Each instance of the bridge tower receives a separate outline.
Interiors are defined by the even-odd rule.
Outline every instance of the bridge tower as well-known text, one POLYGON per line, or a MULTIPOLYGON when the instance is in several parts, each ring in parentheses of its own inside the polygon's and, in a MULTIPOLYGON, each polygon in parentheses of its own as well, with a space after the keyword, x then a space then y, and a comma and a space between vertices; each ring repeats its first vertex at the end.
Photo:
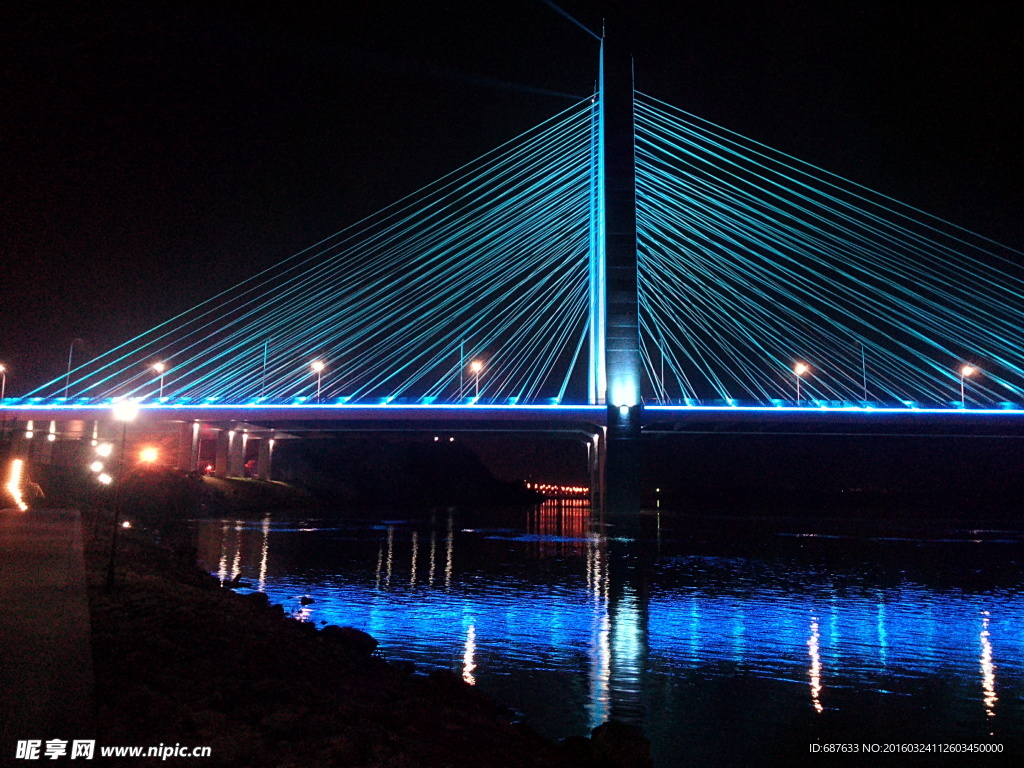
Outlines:
POLYGON ((609 42, 607 35, 601 42, 594 175, 591 234, 591 375, 591 402, 606 404, 608 410, 603 489, 606 508, 613 514, 639 511, 640 495, 641 364, 638 307, 636 193, 634 122, 633 67, 631 55, 615 40, 609 42))

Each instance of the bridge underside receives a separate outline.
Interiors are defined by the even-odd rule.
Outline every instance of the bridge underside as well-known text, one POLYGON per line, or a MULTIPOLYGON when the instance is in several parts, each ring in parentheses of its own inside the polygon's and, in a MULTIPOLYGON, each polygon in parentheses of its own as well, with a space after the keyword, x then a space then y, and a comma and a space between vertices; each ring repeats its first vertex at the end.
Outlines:
MULTIPOLYGON (((126 453, 133 454, 146 446, 159 446, 161 462, 189 472, 211 466, 218 476, 272 478, 273 447, 282 440, 388 432, 410 436, 444 433, 513 434, 578 440, 588 445, 588 469, 596 505, 613 514, 622 511, 622 499, 606 493, 615 477, 609 477, 609 460, 621 446, 612 444, 612 420, 618 419, 618 431, 630 430, 628 450, 641 451, 643 434, 652 439, 699 434, 1000 437, 1024 438, 1024 410, 946 409, 650 406, 642 410, 598 406, 494 407, 482 406, 441 407, 431 406, 211 406, 179 407, 144 404, 127 433, 114 419, 109 406, 81 407, 66 406, 3 408, 12 454, 44 463, 92 462, 91 446, 104 442, 116 445, 126 436, 126 453)), ((634 477, 639 497, 639 471, 634 477)))

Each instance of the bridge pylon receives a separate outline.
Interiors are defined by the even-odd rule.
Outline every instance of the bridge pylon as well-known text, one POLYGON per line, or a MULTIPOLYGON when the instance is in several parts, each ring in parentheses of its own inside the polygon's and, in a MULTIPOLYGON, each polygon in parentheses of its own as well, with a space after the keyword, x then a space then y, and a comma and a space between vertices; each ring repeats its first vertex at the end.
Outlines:
POLYGON ((592 212, 596 237, 591 249, 591 328, 598 340, 590 348, 604 359, 592 359, 592 381, 596 379, 598 401, 607 404, 608 414, 603 496, 606 510, 612 514, 634 514, 639 511, 641 462, 640 436, 642 415, 640 339, 639 334, 634 91, 632 58, 619 43, 603 38, 601 46, 597 122, 596 192, 592 212))

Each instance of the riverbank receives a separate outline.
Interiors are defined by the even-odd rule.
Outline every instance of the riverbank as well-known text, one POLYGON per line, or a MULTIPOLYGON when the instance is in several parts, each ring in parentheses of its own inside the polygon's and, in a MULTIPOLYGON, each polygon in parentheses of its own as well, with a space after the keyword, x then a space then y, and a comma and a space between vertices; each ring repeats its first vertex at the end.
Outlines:
POLYGON ((370 652, 376 643, 357 631, 317 627, 287 617, 260 594, 241 596, 221 587, 217 580, 194 565, 193 551, 182 541, 176 549, 158 546, 131 530, 120 540, 115 587, 104 589, 109 521, 104 515, 84 515, 96 691, 98 744, 210 746, 213 756, 204 765, 245 766, 393 766, 397 767, 560 766, 635 766, 646 742, 632 745, 633 734, 602 734, 556 745, 516 722, 513 713, 483 696, 451 672, 416 673, 410 666, 392 665, 370 652))

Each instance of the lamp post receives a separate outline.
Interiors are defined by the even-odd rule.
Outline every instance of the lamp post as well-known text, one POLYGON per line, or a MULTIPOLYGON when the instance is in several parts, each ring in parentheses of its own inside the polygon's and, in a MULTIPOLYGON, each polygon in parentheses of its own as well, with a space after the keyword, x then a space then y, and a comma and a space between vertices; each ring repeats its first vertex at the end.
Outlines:
POLYGON ((122 423, 122 433, 121 448, 119 453, 118 470, 116 482, 113 515, 113 525, 106 583, 106 589, 112 588, 115 576, 115 568, 120 521, 120 500, 122 487, 125 481, 125 460, 128 424, 136 419, 138 412, 138 405, 132 401, 124 400, 115 404, 113 410, 113 418, 122 423))
POLYGON ((159 376, 160 383, 159 384, 159 397, 163 398, 164 378, 164 373, 166 369, 166 365, 162 362, 157 362, 151 367, 159 376))
POLYGON ((72 362, 73 350, 76 343, 80 342, 85 343, 81 338, 76 338, 71 341, 69 351, 68 362, 64 394, 65 400, 68 396, 70 377, 72 362))
POLYGON ((483 368, 483 363, 479 360, 473 360, 470 365, 470 371, 474 374, 475 398, 479 399, 479 381, 480 373, 483 368))
POLYGON ((4 365, 0 364, 0 383, 0 400, 3 400, 5 397, 6 383, 6 369, 4 365))
POLYGON ((326 365, 321 361, 317 360, 311 364, 311 369, 317 374, 317 392, 316 399, 318 403, 320 402, 321 392, 321 382, 322 372, 326 365))
POLYGON ((802 375, 809 371, 809 367, 803 362, 798 362, 794 367, 793 371, 795 375, 796 383, 796 396, 797 406, 801 406, 801 381, 802 375))
POLYGON ((969 365, 964 365, 960 370, 961 407, 965 409, 965 379, 970 376, 975 372, 975 368, 969 365))

